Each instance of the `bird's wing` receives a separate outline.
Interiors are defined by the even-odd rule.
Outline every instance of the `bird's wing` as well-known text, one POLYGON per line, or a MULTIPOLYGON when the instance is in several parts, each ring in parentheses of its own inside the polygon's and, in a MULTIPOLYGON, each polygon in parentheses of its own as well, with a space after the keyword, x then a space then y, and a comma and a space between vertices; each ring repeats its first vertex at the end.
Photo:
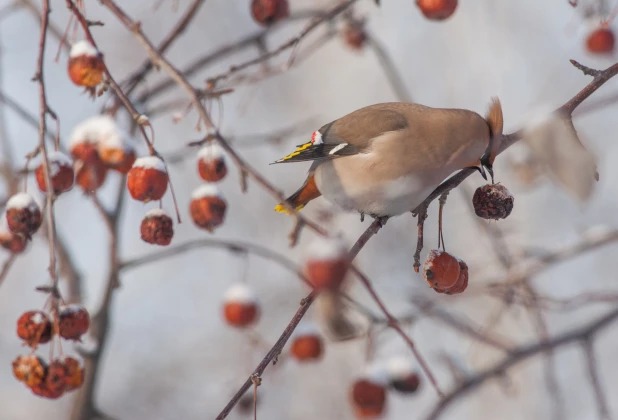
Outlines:
MULTIPOLYGON (((295 151, 273 163, 309 161, 324 159, 329 159, 361 153, 368 148, 372 140, 389 131, 396 131, 407 127, 407 121, 400 111, 400 104, 391 104, 387 103, 374 105, 360 109, 349 114, 324 126, 312 134, 311 141, 298 146, 295 151)), ((414 106, 414 104, 405 104, 414 106)))

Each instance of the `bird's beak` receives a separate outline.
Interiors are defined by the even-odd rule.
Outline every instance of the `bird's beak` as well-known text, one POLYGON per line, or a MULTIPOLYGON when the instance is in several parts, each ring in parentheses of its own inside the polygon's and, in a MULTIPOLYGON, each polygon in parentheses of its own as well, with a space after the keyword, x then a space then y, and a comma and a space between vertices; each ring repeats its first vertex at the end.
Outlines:
POLYGON ((487 177, 485 173, 484 174, 484 169, 486 169, 490 176, 493 184, 494 182, 494 177, 493 166, 491 162, 490 161, 489 156, 490 156, 488 152, 487 152, 481 157, 480 162, 479 171, 480 171, 484 179, 487 180, 487 177))
POLYGON ((481 176, 486 180, 487 180, 487 176, 485 172, 485 169, 482 163, 481 165, 473 167, 476 169, 480 172, 481 176))

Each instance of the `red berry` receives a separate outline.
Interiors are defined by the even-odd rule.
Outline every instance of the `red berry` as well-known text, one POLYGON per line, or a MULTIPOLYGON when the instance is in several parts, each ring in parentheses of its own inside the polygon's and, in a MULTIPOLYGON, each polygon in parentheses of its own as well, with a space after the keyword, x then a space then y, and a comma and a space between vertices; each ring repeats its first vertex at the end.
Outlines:
POLYGON ((78 388, 83 384, 84 378, 84 369, 77 360, 71 357, 67 357, 64 359, 64 363, 66 374, 64 377, 65 391, 71 391, 78 388))
POLYGON ((293 338, 291 346, 291 355, 297 360, 302 362, 307 361, 311 361, 320 359, 323 353, 323 339, 315 332, 310 332, 308 331, 299 333, 293 338))
POLYGON ((65 383, 67 375, 67 370, 65 364, 60 360, 54 360, 49 364, 47 374, 45 380, 41 389, 33 390, 35 394, 48 398, 54 399, 60 397, 65 391, 66 386, 65 383))
POLYGON ((10 198, 7 203, 6 217, 10 231, 14 233, 20 233, 26 236, 28 236, 36 232, 42 223, 42 215, 39 206, 33 198, 33 197, 26 193, 18 193, 10 198))
POLYGON ((42 383, 46 377, 47 369, 47 365, 43 359, 35 355, 26 355, 24 356, 18 356, 12 363, 12 367, 14 375, 18 380, 25 383, 29 387, 33 387, 42 383))
POLYGON ((227 204, 222 195, 218 187, 214 184, 205 184, 195 190, 192 195, 192 200, 190 204, 190 212, 192 219, 197 226, 213 233, 215 228, 219 226, 224 222, 227 208, 227 204))
POLYGON ((423 273, 426 280, 430 286, 435 289, 446 289, 452 287, 456 282, 460 274, 460 270, 458 260, 450 254, 444 251, 436 250, 431 250, 428 255, 423 267, 423 273))
POLYGON ((613 32, 609 27, 601 26, 590 33, 586 40, 586 44, 588 51, 594 54, 606 54, 614 52, 615 42, 615 36, 613 32))
POLYGON ((359 50, 363 48, 365 44, 367 37, 364 28, 363 22, 352 21, 350 22, 346 22, 342 32, 342 35, 345 42, 349 47, 355 50, 359 50))
POLYGON ((257 23, 264 25, 270 25, 289 16, 289 7, 288 0, 252 0, 251 7, 251 12, 254 19, 257 23))
POLYGON ((259 317, 259 307, 256 299, 252 291, 245 284, 237 284, 229 289, 226 293, 224 300, 223 314, 225 319, 229 325, 240 328, 246 327, 256 322, 259 317))
POLYGON ((347 272, 349 265, 347 254, 347 250, 343 242, 338 238, 326 238, 318 237, 311 245, 308 251, 308 258, 305 267, 305 272, 308 279, 312 286, 316 289, 338 289, 343 281, 347 272))
POLYGON ((140 229, 142 241, 143 240, 148 243, 166 246, 170 244, 174 234, 172 219, 169 217, 165 211, 158 209, 154 209, 147 212, 141 223, 140 229))
POLYGON ((514 203, 514 198, 504 186, 500 184, 488 184, 476 189, 473 198, 473 205, 476 215, 482 218, 495 220, 504 219, 509 216, 513 209, 514 203))
POLYGON ((70 56, 68 64, 68 74, 73 83, 79 86, 94 87, 100 84, 102 80, 105 67, 102 56, 96 49, 96 48, 86 41, 79 41, 73 45, 70 52, 70 56))
POLYGON ((444 20, 450 17, 454 13, 456 9, 458 4, 458 0, 417 0, 416 3, 425 17, 431 20, 444 20))
POLYGON ((64 339, 79 341, 82 335, 88 331, 90 320, 87 310, 83 306, 73 304, 60 307, 58 322, 59 334, 64 339))
POLYGON ((201 178, 208 182, 217 182, 223 179, 227 173, 227 169, 223 149, 217 144, 210 142, 203 148, 202 148, 198 154, 198 171, 201 178))
POLYGON ((81 161, 76 162, 75 166, 76 170, 76 184, 80 186, 85 192, 93 192, 99 189, 105 182, 107 174, 107 168, 97 155, 96 161, 94 162, 88 163, 81 161))
MULTIPOLYGON (((49 171, 50 179, 54 194, 58 195, 59 194, 71 190, 75 181, 75 175, 72 162, 69 157, 60 152, 53 152, 48 155, 49 171)), ((42 162, 35 170, 35 176, 39 189, 44 192, 47 192, 47 185, 45 181, 45 173, 42 162)))
POLYGON ((16 234, 11 232, 7 229, 3 227, 0 227, 0 246, 9 251, 13 253, 18 254, 24 251, 28 243, 28 240, 26 236, 22 234, 16 234))
POLYGON ((128 174, 127 182, 127 186, 132 197, 136 200, 146 202, 153 200, 160 200, 164 195, 167 189, 169 179, 164 162, 159 158, 155 156, 148 156, 136 160, 128 174))
POLYGON ((366 379, 360 379, 353 383, 352 392, 352 403, 356 414, 359 418, 368 419, 379 417, 384 413, 386 402, 386 389, 382 384, 366 379))
POLYGON ((49 342, 52 336, 52 324, 46 313, 36 310, 26 312, 20 316, 17 322, 17 333, 18 337, 25 341, 30 347, 35 347, 39 344, 43 344, 49 342))
POLYGON ((417 372, 416 372, 412 363, 408 358, 402 357, 396 357, 389 360, 387 366, 387 374, 389 387, 402 394, 411 394, 416 392, 420 385, 420 377, 417 372))

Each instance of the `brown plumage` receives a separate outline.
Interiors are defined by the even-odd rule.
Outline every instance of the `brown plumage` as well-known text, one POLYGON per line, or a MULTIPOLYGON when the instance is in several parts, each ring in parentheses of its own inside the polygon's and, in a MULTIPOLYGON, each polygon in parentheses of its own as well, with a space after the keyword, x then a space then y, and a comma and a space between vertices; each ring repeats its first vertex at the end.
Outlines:
MULTIPOLYGON (((465 167, 477 166, 484 175, 483 165, 491 171, 492 165, 500 146, 503 124, 501 107, 498 99, 493 99, 486 120, 475 112, 459 109, 447 109, 433 108, 411 103, 383 103, 362 108, 321 127, 312 137, 312 141, 299 146, 297 151, 274 163, 306 161, 313 161, 307 182, 288 201, 296 207, 304 206, 308 201, 299 201, 298 197, 315 198, 320 194, 303 192, 306 188, 315 186, 325 198, 346 210, 353 210, 377 216, 392 216, 413 210, 451 173, 465 167)), ((282 211, 283 207, 278 205, 277 210, 282 211)))

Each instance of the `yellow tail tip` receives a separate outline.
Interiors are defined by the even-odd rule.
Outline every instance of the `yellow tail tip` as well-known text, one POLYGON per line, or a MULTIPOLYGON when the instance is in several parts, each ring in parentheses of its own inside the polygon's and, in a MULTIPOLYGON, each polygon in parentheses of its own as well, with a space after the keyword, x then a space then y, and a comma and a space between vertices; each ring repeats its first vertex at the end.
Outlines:
MULTIPOLYGON (((284 207, 281 203, 274 208, 274 210, 281 213, 290 214, 290 213, 286 207, 284 207)), ((298 211, 302 210, 304 207, 304 205, 300 205, 296 207, 295 210, 298 211)))

